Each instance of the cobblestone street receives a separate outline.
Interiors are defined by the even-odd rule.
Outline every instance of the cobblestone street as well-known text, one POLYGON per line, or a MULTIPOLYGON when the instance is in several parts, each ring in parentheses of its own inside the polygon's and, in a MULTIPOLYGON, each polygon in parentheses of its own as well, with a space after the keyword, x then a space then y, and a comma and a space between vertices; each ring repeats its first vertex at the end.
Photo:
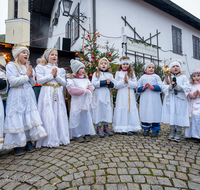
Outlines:
POLYGON ((13 150, 7 151, 0 152, 0 189, 10 190, 14 189, 19 190, 37 189, 44 190, 59 189, 88 190, 92 189, 97 190, 101 190, 105 189, 110 190, 140 190, 163 190, 200 189, 200 150, 199 145, 184 139, 179 143, 167 141, 167 137, 170 129, 162 127, 161 131, 158 138, 143 137, 141 132, 131 136, 115 134, 113 137, 107 137, 101 140, 97 136, 93 136, 92 141, 87 143, 78 143, 73 140, 70 145, 57 148, 42 148, 37 150, 33 153, 28 153, 19 157, 14 156, 13 150))

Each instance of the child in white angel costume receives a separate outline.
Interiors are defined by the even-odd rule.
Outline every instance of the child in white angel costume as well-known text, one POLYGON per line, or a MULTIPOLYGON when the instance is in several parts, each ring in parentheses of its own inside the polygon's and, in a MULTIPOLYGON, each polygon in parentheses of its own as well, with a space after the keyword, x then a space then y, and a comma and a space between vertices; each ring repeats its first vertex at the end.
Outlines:
POLYGON ((191 86, 190 85, 188 80, 186 76, 181 73, 181 67, 182 61, 173 59, 169 61, 169 75, 166 75, 163 83, 162 90, 165 95, 164 98, 162 110, 162 118, 161 120, 163 123, 170 124, 170 134, 168 137, 169 140, 172 140, 178 142, 181 140, 182 128, 183 127, 188 127, 190 126, 189 122, 189 118, 188 103, 187 96, 190 91, 191 86))
POLYGON ((7 91, 8 85, 5 73, 4 72, 6 71, 1 70, 1 67, 0 70, 0 149, 4 148, 3 147, 3 139, 4 141, 3 135, 4 119, 4 108, 1 96, 1 94, 5 94, 7 91))
POLYGON ((94 88, 91 84, 85 72, 85 67, 83 63, 77 60, 72 60, 70 61, 73 74, 68 74, 69 79, 67 79, 67 85, 66 87, 68 91, 71 96, 71 106, 69 119, 70 129, 70 138, 76 138, 74 139, 78 142, 82 142, 89 141, 91 140, 91 135, 95 135, 95 132, 92 119, 92 109, 94 109, 97 107, 96 103, 94 99, 93 92, 94 88))
POLYGON ((58 58, 58 51, 54 48, 48 48, 44 53, 42 57, 41 64, 37 65, 36 69, 37 83, 42 85, 42 87, 39 95, 38 104, 38 109, 40 113, 43 125, 48 135, 46 138, 39 140, 36 144, 36 148, 45 147, 57 147, 61 145, 66 145, 70 143, 69 135, 68 120, 67 112, 66 107, 62 86, 66 86, 66 77, 65 79, 66 71, 62 68, 58 68, 57 62, 58 58))
POLYGON ((8 94, 6 110, 6 115, 4 129, 5 137, 3 149, 9 149, 14 148, 15 155, 21 155, 25 153, 22 147, 26 146, 27 152, 34 152, 34 147, 31 141, 35 141, 45 137, 47 134, 42 126, 42 122, 38 111, 37 106, 36 100, 34 92, 32 88, 35 84, 35 78, 34 73, 35 73, 30 65, 28 67, 29 49, 22 45, 15 45, 13 48, 12 53, 15 60, 14 62, 9 62, 6 67, 6 76, 10 84, 11 88, 8 94))
POLYGON ((130 64, 130 58, 125 56, 123 56, 120 60, 120 65, 117 69, 117 71, 115 77, 115 88, 118 89, 116 101, 116 106, 114 111, 113 126, 114 131, 120 133, 130 135, 132 135, 132 132, 137 132, 141 130, 137 106, 136 104, 134 88, 137 88, 137 80, 132 67, 130 64))
POLYGON ((190 127, 185 129, 185 138, 191 138, 193 142, 198 143, 200 142, 200 69, 196 69, 192 72, 191 77, 191 81, 192 87, 191 85, 191 90, 188 95, 189 103, 189 109, 190 123, 190 127))
POLYGON ((144 65, 145 73, 139 80, 138 83, 138 92, 141 93, 140 98, 140 119, 142 123, 142 127, 144 130, 143 134, 144 136, 148 136, 151 128, 152 132, 151 136, 153 137, 157 137, 158 135, 159 130, 161 129, 160 124, 161 120, 162 108, 161 96, 160 95, 162 87, 162 83, 161 79, 158 75, 154 73, 154 64, 152 63, 147 63, 144 65))
POLYGON ((112 71, 109 64, 109 61, 104 56, 99 62, 97 71, 93 74, 92 80, 92 84, 95 88, 94 94, 97 100, 97 106, 98 104, 98 108, 93 110, 93 123, 97 125, 97 134, 99 138, 104 138, 104 133, 109 136, 112 136, 113 134, 110 130, 108 124, 108 123, 112 123, 113 117, 113 105, 111 93, 109 89, 110 88, 114 88, 114 79, 112 73, 112 71), (101 127, 101 123, 103 123, 104 127, 103 132, 101 127))

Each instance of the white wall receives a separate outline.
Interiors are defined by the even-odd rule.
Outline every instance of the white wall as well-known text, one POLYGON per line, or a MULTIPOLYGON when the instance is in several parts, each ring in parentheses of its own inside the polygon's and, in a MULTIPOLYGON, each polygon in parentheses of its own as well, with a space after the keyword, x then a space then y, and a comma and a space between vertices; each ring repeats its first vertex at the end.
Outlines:
MULTIPOLYGON (((65 26, 68 21, 71 18, 69 17, 63 16, 63 6, 61 3, 61 7, 60 16, 58 22, 59 23, 55 26, 53 26, 53 32, 52 36, 54 37, 48 39, 47 47, 53 47, 56 43, 59 36, 60 36, 60 47, 62 50, 62 38, 65 38, 65 26), (61 35, 58 35, 59 34, 61 35)), ((84 20, 84 23, 79 22, 84 28, 88 29, 89 23, 89 18, 90 16, 90 21, 92 24, 92 16, 91 18, 92 12, 92 0, 74 0, 71 9, 70 13, 71 15, 79 2, 80 4, 80 12, 87 16, 88 18, 84 20)), ((81 46, 82 48, 82 43, 81 36, 83 35, 84 31, 84 30, 80 28, 79 36, 80 36, 78 40, 76 42, 71 48, 71 50, 80 50, 81 46)), ((59 0, 56 0, 54 6, 51 16, 51 23, 57 10, 59 2, 59 0)))
MULTIPOLYGON (((200 60, 192 59, 193 51, 192 34, 200 38, 200 31, 195 29, 187 24, 156 8, 147 3, 140 0, 96 0, 96 27, 99 33, 106 36, 111 37, 121 37, 121 27, 124 27, 124 22, 121 18, 121 16, 126 16, 127 20, 133 28, 135 27, 140 36, 145 39, 149 38, 150 32, 153 36, 156 32, 157 28, 160 33, 159 38, 159 46, 164 50, 172 50, 172 25, 182 30, 182 47, 183 55, 175 54, 171 52, 163 52, 159 50, 160 59, 163 60, 172 58, 176 59, 180 59, 186 64, 181 68, 189 77, 189 69, 191 73, 191 71, 196 68, 200 68, 200 60)), ((93 26, 92 21, 92 0, 74 0, 71 12, 72 13, 76 6, 79 1, 80 5, 80 12, 82 12, 88 17, 82 25, 87 29, 89 29, 89 16, 91 19, 91 26, 93 26)), ((102 36, 97 40, 97 44, 104 46, 107 39, 110 43, 110 45, 115 44, 115 49, 119 49, 119 53, 121 57, 122 52, 121 43, 121 38, 107 38, 102 36)), ((65 24, 67 23, 68 17, 60 16, 58 25, 54 29, 54 35, 65 31, 65 24)), ((71 48, 71 50, 80 50, 82 45, 82 41, 81 37, 83 33, 83 31, 80 32, 80 37, 77 41, 71 48)), ((54 37, 50 39, 49 38, 48 47, 52 46, 57 42, 57 37, 54 37)), ((133 32, 127 25, 127 35, 131 37, 135 37, 133 32)), ((57 8, 58 0, 57 0, 54 7, 54 11, 58 9, 57 8)), ((156 38, 152 38, 152 43, 156 45, 156 38)), ((53 11, 52 15, 54 15, 53 11)), ((132 56, 133 62, 134 60, 132 56)))

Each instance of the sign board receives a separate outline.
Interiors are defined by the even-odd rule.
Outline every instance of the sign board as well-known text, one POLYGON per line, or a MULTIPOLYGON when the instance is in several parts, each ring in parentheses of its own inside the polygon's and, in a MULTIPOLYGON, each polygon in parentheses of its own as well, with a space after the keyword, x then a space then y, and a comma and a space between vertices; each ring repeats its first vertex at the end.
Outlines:
POLYGON ((148 55, 155 57, 157 57, 157 48, 151 47, 153 46, 148 46, 144 44, 135 42, 132 38, 127 38, 127 50, 129 51, 136 52, 148 55))

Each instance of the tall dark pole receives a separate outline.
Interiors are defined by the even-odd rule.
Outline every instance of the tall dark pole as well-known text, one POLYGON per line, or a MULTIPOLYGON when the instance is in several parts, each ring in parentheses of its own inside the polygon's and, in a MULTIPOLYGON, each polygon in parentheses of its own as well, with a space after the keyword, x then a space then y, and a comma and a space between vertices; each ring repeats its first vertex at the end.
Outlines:
MULTIPOLYGON (((93 0, 93 33, 95 33, 96 29, 96 0, 93 0)), ((94 44, 94 47, 96 47, 96 44, 94 44)))

